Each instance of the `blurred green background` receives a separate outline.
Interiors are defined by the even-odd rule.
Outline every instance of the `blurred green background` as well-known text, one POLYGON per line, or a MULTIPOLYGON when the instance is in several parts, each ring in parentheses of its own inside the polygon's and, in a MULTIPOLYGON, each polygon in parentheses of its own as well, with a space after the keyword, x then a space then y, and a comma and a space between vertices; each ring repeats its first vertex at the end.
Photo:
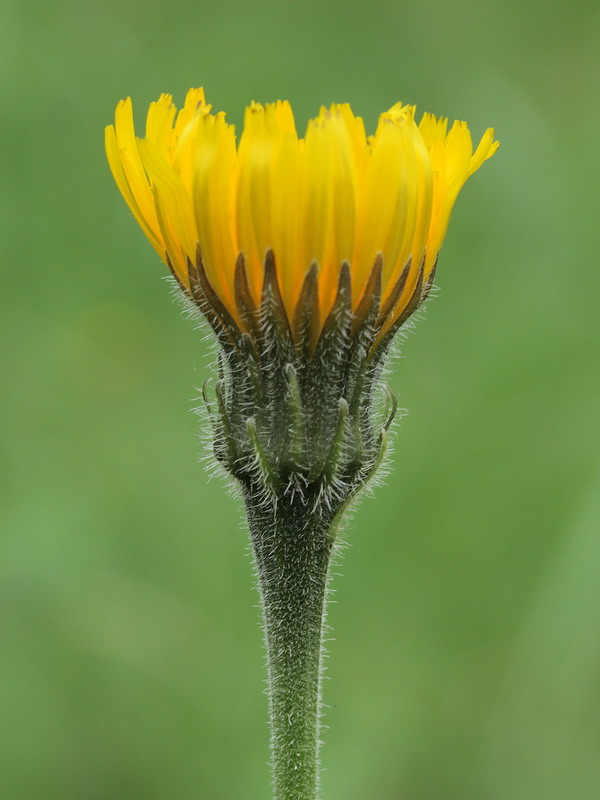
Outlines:
POLYGON ((212 103, 239 126, 249 100, 290 99, 301 129, 322 103, 349 101, 372 130, 378 113, 400 99, 440 114, 467 119, 475 136, 494 124, 503 148, 467 185, 457 204, 436 282, 442 287, 395 365, 389 381, 410 414, 399 426, 392 471, 385 486, 362 504, 351 527, 330 616, 336 639, 329 644, 324 797, 330 800, 594 800, 600 796, 600 473, 598 280, 600 9, 584 0, 423 2, 257 1, 41 2, 5 0, 0 9, 0 57, 3 79, 0 215, 2 227, 2 481, 0 559, 0 783, 6 800, 266 800, 268 793, 266 706, 260 633, 247 544, 239 506, 199 464, 197 389, 211 372, 207 346, 170 296, 161 266, 114 187, 103 153, 103 132, 119 99, 131 94, 140 123, 149 101, 165 90, 181 102, 188 87, 203 84, 212 103))

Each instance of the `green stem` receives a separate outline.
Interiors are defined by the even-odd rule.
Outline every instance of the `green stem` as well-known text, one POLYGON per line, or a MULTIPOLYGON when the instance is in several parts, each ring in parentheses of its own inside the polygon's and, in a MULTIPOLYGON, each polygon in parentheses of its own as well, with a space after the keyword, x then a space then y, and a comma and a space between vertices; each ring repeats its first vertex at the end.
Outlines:
POLYGON ((266 638, 274 800, 317 800, 319 776, 319 735, 322 669, 322 638, 329 564, 332 547, 330 529, 333 513, 322 514, 309 502, 285 497, 265 504, 265 497, 247 491, 246 504, 259 579, 266 638))

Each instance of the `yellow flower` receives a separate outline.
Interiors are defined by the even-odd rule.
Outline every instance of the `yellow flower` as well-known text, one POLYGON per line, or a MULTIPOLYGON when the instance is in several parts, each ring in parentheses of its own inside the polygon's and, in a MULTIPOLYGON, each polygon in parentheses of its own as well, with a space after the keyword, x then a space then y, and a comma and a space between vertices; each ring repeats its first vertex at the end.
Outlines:
POLYGON ((259 304, 267 251, 273 252, 282 300, 292 320, 305 278, 312 264, 317 263, 319 316, 323 321, 334 301, 342 263, 350 264, 353 308, 357 309, 375 263, 381 268, 381 307, 387 307, 387 328, 405 312, 419 281, 426 286, 432 275, 454 203, 463 183, 499 148, 491 128, 486 131, 474 152, 468 125, 456 121, 448 131, 447 120, 425 114, 417 126, 414 107, 397 104, 380 116, 375 135, 366 136, 362 119, 354 116, 348 104, 332 105, 309 122, 304 139, 298 137, 290 103, 252 104, 246 110, 243 134, 237 144, 234 127, 226 122, 224 113, 212 114, 202 89, 191 89, 180 112, 166 93, 149 107, 144 138, 135 136, 131 99, 118 103, 115 124, 106 128, 106 152, 115 181, 146 236, 185 289, 190 287, 190 268, 199 258, 212 289, 237 323, 243 327, 234 284, 236 259, 243 253, 250 295, 259 304))

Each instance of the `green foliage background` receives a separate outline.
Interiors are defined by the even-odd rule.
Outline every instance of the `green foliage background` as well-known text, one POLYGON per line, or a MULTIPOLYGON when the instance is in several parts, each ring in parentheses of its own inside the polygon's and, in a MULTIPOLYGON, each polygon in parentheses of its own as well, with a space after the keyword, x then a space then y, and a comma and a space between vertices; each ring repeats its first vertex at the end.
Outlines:
POLYGON ((467 185, 457 204, 436 281, 441 289, 393 369, 389 382, 410 414, 398 428, 392 473, 374 498, 363 502, 350 529, 330 617, 336 639, 329 644, 324 799, 363 800, 594 800, 600 796, 600 475, 598 278, 600 11, 585 0, 407 2, 145 0, 92 2, 5 0, 0 9, 0 57, 3 79, 0 217, 2 227, 2 429, 0 726, 2 791, 7 800, 253 800, 268 797, 266 706, 261 643, 249 556, 238 504, 202 470, 195 408, 199 387, 210 373, 207 343, 180 312, 163 280, 164 270, 120 199, 104 160, 102 134, 118 99, 131 94, 140 122, 148 102, 167 90, 180 102, 189 86, 203 84, 212 103, 240 125, 247 101, 291 99, 301 129, 322 103, 348 100, 373 129, 377 114, 399 99, 468 122, 475 136, 494 124, 503 148, 467 185))

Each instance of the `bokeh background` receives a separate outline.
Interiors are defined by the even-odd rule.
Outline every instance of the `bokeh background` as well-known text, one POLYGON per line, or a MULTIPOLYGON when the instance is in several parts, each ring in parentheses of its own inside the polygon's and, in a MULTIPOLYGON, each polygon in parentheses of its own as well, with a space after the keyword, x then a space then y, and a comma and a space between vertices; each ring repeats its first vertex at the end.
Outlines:
POLYGON ((208 347, 170 296, 163 269, 114 187, 103 155, 103 130, 120 98, 131 94, 140 122, 149 101, 169 90, 180 103, 189 86, 204 84, 211 102, 239 126, 248 101, 290 98, 301 129, 322 103, 349 101, 372 130, 378 113, 400 99, 440 114, 467 119, 475 136, 494 124, 503 148, 467 185, 457 204, 437 279, 439 290, 389 379, 408 415, 399 425, 392 473, 374 498, 363 502, 347 535, 350 545, 338 570, 328 665, 324 798, 334 800, 596 800, 600 795, 600 561, 599 288, 598 282, 600 9, 585 0, 464 0, 460 2, 204 0, 65 1, 5 0, 0 8, 2 285, 1 297, 2 389, 0 588, 0 780, 6 800, 266 800, 268 793, 266 703, 256 594, 239 506, 199 463, 197 389, 210 374, 208 347))

